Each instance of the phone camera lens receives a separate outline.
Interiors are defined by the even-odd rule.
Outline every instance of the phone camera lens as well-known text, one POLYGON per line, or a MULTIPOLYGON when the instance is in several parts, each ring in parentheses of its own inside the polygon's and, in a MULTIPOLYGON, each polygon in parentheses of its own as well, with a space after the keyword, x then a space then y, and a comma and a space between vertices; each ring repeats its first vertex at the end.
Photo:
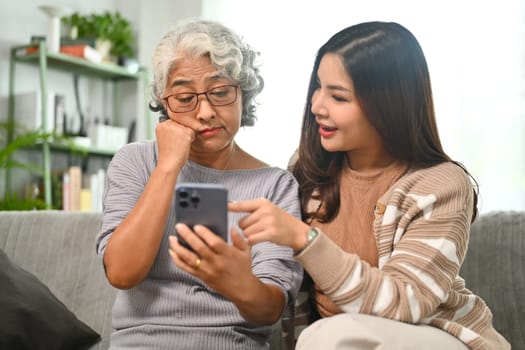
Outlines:
POLYGON ((197 204, 200 202, 200 198, 197 196, 195 195, 190 198, 190 199, 192 203, 197 204))
POLYGON ((180 201, 179 203, 180 207, 184 208, 188 208, 189 204, 187 201, 180 201))
POLYGON ((187 191, 188 190, 182 189, 180 189, 179 192, 179 196, 182 198, 187 198, 189 195, 187 191))

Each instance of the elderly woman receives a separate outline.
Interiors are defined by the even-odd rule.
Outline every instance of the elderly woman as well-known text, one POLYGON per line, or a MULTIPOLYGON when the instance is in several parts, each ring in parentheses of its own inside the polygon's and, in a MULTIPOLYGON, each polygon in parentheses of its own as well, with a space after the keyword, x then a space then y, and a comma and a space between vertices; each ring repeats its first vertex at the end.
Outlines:
POLYGON ((153 96, 149 108, 160 113, 161 122, 156 127, 156 141, 139 142, 126 145, 114 156, 108 169, 104 200, 103 222, 97 241, 97 251, 101 258, 109 282, 119 289, 113 310, 113 328, 110 349, 267 349, 272 324, 279 319, 286 303, 295 297, 302 279, 302 268, 294 261, 292 249, 267 242, 251 247, 233 227, 244 214, 229 214, 228 220, 231 233, 227 243, 203 226, 190 227, 177 223, 173 205, 175 184, 183 182, 223 184, 228 190, 229 200, 265 198, 299 219, 300 213, 297 183, 288 171, 269 166, 241 149, 233 140, 240 127, 253 125, 255 120, 255 98, 264 86, 256 63, 257 53, 232 31, 218 23, 198 19, 180 24, 162 38, 154 53, 153 62, 154 71, 153 96), (177 242, 177 234, 192 247, 188 249, 177 242))

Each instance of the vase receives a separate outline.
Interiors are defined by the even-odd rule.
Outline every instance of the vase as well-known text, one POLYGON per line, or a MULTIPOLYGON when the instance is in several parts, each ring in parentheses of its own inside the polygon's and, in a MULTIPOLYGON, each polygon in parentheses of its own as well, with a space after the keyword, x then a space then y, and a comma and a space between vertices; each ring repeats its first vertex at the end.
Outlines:
POLYGON ((95 43, 95 47, 97 51, 101 54, 103 62, 107 62, 111 61, 110 52, 112 44, 112 42, 108 39, 96 39, 95 43))
POLYGON ((43 5, 38 8, 48 15, 49 19, 48 31, 46 37, 46 47, 49 52, 54 53, 58 53, 60 49, 60 18, 65 15, 70 13, 70 10, 64 7, 52 6, 47 6, 43 5))

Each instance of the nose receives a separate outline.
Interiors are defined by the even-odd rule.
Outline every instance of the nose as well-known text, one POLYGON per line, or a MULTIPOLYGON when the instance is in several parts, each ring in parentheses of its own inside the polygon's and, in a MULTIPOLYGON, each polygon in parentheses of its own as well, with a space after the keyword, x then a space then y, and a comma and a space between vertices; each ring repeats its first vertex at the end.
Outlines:
POLYGON ((313 94, 311 100, 311 112, 315 115, 319 117, 326 117, 327 113, 327 109, 324 105, 323 97, 322 93, 320 89, 317 89, 313 94))
POLYGON ((215 111, 205 95, 204 94, 200 96, 198 96, 199 99, 197 109, 197 119, 204 121, 206 121, 214 118, 215 116, 215 111))

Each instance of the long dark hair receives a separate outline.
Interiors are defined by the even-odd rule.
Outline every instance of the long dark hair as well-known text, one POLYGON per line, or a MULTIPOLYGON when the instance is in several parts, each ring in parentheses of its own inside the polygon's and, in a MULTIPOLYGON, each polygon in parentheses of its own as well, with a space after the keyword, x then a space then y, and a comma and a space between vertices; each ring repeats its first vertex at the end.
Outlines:
POLYGON ((477 213, 477 199, 478 187, 476 182, 461 163, 451 160, 442 147, 437 128, 429 73, 425 57, 417 40, 410 31, 397 23, 387 22, 367 22, 345 28, 331 37, 318 51, 310 79, 303 120, 299 151, 299 159, 292 170, 300 185, 301 200, 305 217, 312 217, 322 222, 330 222, 337 214, 340 206, 339 189, 339 179, 344 166, 346 152, 328 152, 322 148, 315 117, 311 111, 313 94, 318 89, 317 74, 321 60, 326 53, 335 53, 342 58, 345 69, 353 83, 356 98, 362 110, 381 137, 385 147, 393 157, 416 168, 424 168, 448 161, 452 161, 463 169, 474 182, 474 202, 473 221, 477 213), (318 198, 323 205, 323 211, 307 211, 309 199, 318 198))

